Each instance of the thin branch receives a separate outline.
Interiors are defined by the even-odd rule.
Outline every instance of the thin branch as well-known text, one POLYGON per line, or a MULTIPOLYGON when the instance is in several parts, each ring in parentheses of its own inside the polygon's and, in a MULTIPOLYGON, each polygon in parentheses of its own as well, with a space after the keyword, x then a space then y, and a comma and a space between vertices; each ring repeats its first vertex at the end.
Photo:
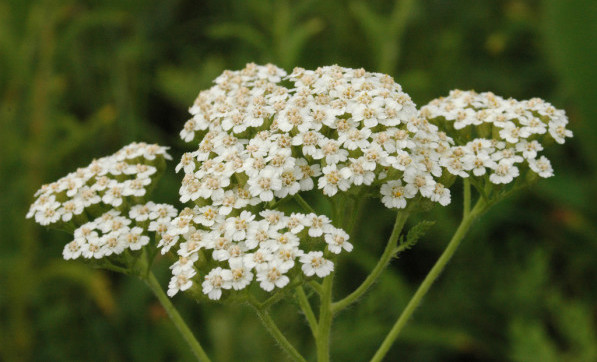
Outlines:
POLYGON ((332 304, 332 312, 336 313, 344 309, 353 303, 359 298, 373 285, 385 268, 395 254, 397 241, 404 225, 409 215, 409 213, 405 211, 398 211, 393 230, 385 249, 377 264, 372 271, 356 290, 341 300, 332 304))
POLYGON ((322 292, 322 288, 321 284, 320 284, 314 280, 312 280, 308 282, 308 284, 313 290, 319 294, 323 293, 322 292))
POLYGON ((485 199, 480 198, 471 212, 465 217, 464 217, 445 250, 427 275, 388 334, 371 360, 371 362, 381 362, 415 310, 420 304, 423 298, 445 267, 448 262, 454 254, 462 240, 470 228, 473 222, 486 208, 485 199))
POLYGON ((187 325, 161 287, 161 286, 151 271, 145 281, 164 308, 171 320, 188 344, 196 358, 200 361, 209 362, 209 358, 187 325))
POLYGON ((468 178, 464 178, 463 181, 463 218, 467 218, 470 213, 471 207, 471 187, 470 182, 468 178))
POLYGON ((316 213, 314 209, 297 193, 294 196, 295 199, 302 208, 306 211, 310 213, 316 213))
POLYGON ((300 286, 296 288, 296 293, 299 304, 306 318, 312 333, 316 339, 317 331, 318 327, 316 318, 313 311, 308 299, 302 287, 300 286))
POLYGON ((259 308, 257 304, 252 303, 252 304, 262 323, 269 333, 288 354, 294 361, 307 362, 302 356, 286 338, 277 326, 267 311, 267 309, 263 309, 259 308))

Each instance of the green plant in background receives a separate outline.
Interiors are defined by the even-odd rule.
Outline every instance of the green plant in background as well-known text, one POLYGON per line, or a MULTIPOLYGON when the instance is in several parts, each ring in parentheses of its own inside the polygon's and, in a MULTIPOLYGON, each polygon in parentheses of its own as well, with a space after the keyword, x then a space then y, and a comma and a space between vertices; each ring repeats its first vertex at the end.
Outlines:
POLYGON ((413 11, 414 1, 409 0, 407 1, 396 1, 392 10, 387 18, 383 15, 379 15, 372 11, 367 2, 350 2, 350 8, 351 12, 365 32, 369 41, 368 43, 373 47, 376 54, 374 58, 378 60, 378 64, 375 66, 378 71, 385 73, 392 73, 397 67, 397 63, 400 58, 400 51, 402 39, 404 38, 404 32, 413 11))
POLYGON ((257 49, 264 59, 276 59, 279 64, 284 67, 291 67, 295 65, 307 42, 312 40, 314 36, 321 32, 324 26, 322 20, 314 16, 304 21, 298 20, 306 15, 314 5, 315 1, 294 2, 286 0, 279 1, 265 0, 259 0, 243 3, 237 9, 242 15, 250 14, 254 24, 237 22, 222 22, 210 26, 208 33, 211 37, 218 39, 239 39, 244 44, 249 45, 257 49))
POLYGON ((150 269, 159 250, 173 258, 167 294, 171 297, 184 290, 197 301, 214 300, 252 305, 268 331, 293 360, 306 360, 273 321, 268 309, 285 298, 294 295, 313 335, 317 361, 329 361, 333 317, 361 298, 376 281, 393 257, 414 245, 431 225, 426 221, 412 228, 406 237, 399 237, 409 215, 428 209, 435 203, 445 206, 451 202, 450 186, 460 177, 464 183, 462 220, 451 240, 373 356, 372 361, 382 360, 477 218, 502 199, 537 180, 554 176, 550 161, 540 153, 551 142, 563 143, 572 136, 565 113, 538 98, 525 101, 504 99, 491 93, 452 91, 449 96, 436 99, 418 111, 408 95, 389 75, 333 66, 311 71, 296 67, 290 75, 273 65, 261 66, 250 64, 240 71, 225 71, 210 89, 201 92, 190 109, 192 116, 179 134, 186 143, 198 139, 198 150, 183 154, 176 170, 185 172, 179 191, 181 202, 192 204, 179 212, 173 206, 147 201, 156 176, 163 172, 166 149, 157 145, 132 144, 41 188, 27 216, 44 225, 56 225, 74 233, 74 240, 64 246, 64 259, 82 259, 95 266, 138 277, 147 282, 198 360, 210 360, 164 292, 150 269), (393 231, 379 260, 360 286, 339 301, 334 299, 333 286, 338 256, 344 252, 358 252, 359 242, 350 237, 359 222, 360 209, 367 198, 379 198, 385 207, 398 210, 393 231), (318 298, 319 313, 314 312, 312 297, 318 298), (473 198, 471 187, 479 194, 473 198))
POLYGON ((38 187, 45 174, 57 166, 57 162, 90 139, 91 135, 113 126, 115 118, 113 108, 107 106, 89 115, 87 125, 83 127, 62 111, 59 102, 65 91, 64 79, 54 71, 58 43, 63 40, 55 29, 69 17, 69 7, 65 6, 49 9, 41 4, 33 8, 21 28, 10 27, 16 19, 12 18, 9 4, 2 4, 3 25, 1 40, 4 49, 12 50, 3 54, 1 118, 2 126, 0 141, 4 147, 0 165, 3 175, 13 175, 10 179, 3 177, 2 207, 11 211, 2 220, 4 246, 13 248, 11 253, 3 254, 1 268, 7 282, 3 287, 3 313, 8 316, 0 334, 3 356, 8 359, 29 358, 33 337, 30 325, 29 311, 32 307, 30 297, 45 283, 61 278, 70 279, 86 291, 104 311, 109 312, 113 307, 113 296, 105 287, 109 283, 103 274, 76 265, 64 266, 39 264, 38 259, 40 251, 38 230, 25 223, 19 222, 20 217, 11 217, 26 209, 21 207, 29 197, 28 190, 38 187), (60 144, 55 144, 57 139, 63 140, 60 144), (20 249, 20 253, 13 252, 20 249))
MULTIPOLYGON (((91 347, 82 340, 78 346, 70 342, 64 325, 70 325, 84 333, 90 329, 81 327, 79 311, 89 309, 101 312, 107 323, 119 323, 118 316, 123 307, 114 294, 113 280, 106 273, 75 263, 63 264, 48 256, 54 242, 64 240, 64 235, 49 233, 21 221, 32 193, 43 181, 58 175, 89 156, 79 157, 82 150, 98 153, 96 148, 138 137, 138 114, 124 103, 134 91, 135 66, 131 66, 126 78, 118 77, 130 60, 140 61, 138 55, 132 53, 126 42, 135 36, 134 30, 110 44, 106 39, 120 37, 130 24, 125 5, 119 9, 114 7, 92 12, 76 1, 19 1, 1 3, 0 58, 2 69, 0 76, 0 116, 2 153, 0 159, 2 217, 0 221, 3 231, 0 256, 0 316, 2 327, 0 331, 0 360, 28 360, 32 358, 68 359, 91 347), (75 311, 69 295, 74 290, 79 296, 75 311), (51 292, 56 285, 62 285, 60 294, 51 292), (56 330, 62 330, 62 338, 57 338, 56 330), (101 38, 96 37, 98 31, 104 32, 101 38), (59 303, 57 309, 48 307, 59 303)), ((155 134, 150 127, 144 129, 143 134, 155 134)), ((98 324, 95 331, 101 334, 102 325, 98 324)), ((114 343, 106 343, 104 348, 113 348, 114 343)))

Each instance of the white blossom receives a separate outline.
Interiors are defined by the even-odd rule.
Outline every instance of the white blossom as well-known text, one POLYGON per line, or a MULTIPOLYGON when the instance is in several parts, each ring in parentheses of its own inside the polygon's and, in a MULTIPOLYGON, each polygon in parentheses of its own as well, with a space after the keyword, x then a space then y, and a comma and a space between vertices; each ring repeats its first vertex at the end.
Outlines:
POLYGON ((222 269, 221 267, 217 267, 211 271, 206 275, 204 280, 202 284, 203 293, 208 295, 209 298, 213 300, 219 300, 222 294, 222 289, 230 289, 232 286, 231 279, 232 281, 232 274, 230 270, 222 269))
POLYGON ((168 296, 172 297, 180 291, 184 291, 188 289, 193 285, 192 278, 196 275, 196 271, 193 269, 189 269, 189 270, 172 276, 172 277, 168 285, 168 289, 167 294, 168 296))
MULTIPOLYGON (((525 168, 519 168, 517 164, 526 163, 531 170, 543 177, 549 177, 554 173, 546 157, 539 154, 550 137, 558 143, 564 143, 566 138, 572 137, 572 132, 566 128, 568 121, 565 112, 538 98, 522 101, 511 99, 505 99, 490 92, 478 93, 471 91, 452 90, 448 96, 433 100, 421 109, 420 115, 434 123, 452 122, 457 133, 451 133, 461 144, 455 146, 447 158, 443 157, 440 162, 453 174, 464 178, 471 174, 475 177, 482 178, 489 173, 489 181, 494 184, 506 184, 514 181, 525 168), (463 154, 459 157, 454 157, 454 150, 460 150, 463 154)), ((445 200, 435 196, 431 199, 445 200)))
POLYGON ((323 258, 323 253, 320 251, 313 251, 308 253, 301 256, 300 261, 303 264, 301 268, 306 276, 312 276, 315 274, 319 277, 324 277, 330 274, 334 269, 333 263, 329 260, 323 258))
POLYGON ((272 291, 275 287, 282 288, 289 283, 289 278, 284 274, 288 270, 281 267, 281 261, 275 259, 265 264, 260 266, 257 272, 257 279, 260 283, 260 287, 266 291, 272 291))

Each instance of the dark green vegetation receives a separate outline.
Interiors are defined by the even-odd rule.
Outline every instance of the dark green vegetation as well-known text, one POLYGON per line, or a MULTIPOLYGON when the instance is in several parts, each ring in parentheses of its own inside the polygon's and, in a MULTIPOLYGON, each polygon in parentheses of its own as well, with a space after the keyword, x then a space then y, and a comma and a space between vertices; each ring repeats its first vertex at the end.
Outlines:
MULTIPOLYGON (((144 283, 61 259, 61 250, 69 235, 43 229, 24 217, 35 189, 132 141, 150 141, 172 146, 175 160, 186 148, 178 136, 196 94, 224 69, 238 69, 248 62, 272 62, 289 70, 295 65, 311 68, 334 63, 392 74, 419 106, 453 88, 473 89, 521 99, 539 96, 568 111, 575 138, 548 153, 557 175, 499 204, 475 226, 390 353, 388 360, 424 361, 453 360, 488 361, 597 361, 597 183, 597 66, 597 5, 593 0, 477 1, 404 0, 398 1, 221 1, 95 0, 79 1, 7 0, 0 3, 0 360, 28 360, 151 361, 191 359, 186 346, 144 283)), ((367 296, 335 321, 331 355, 338 361, 369 359, 398 315, 453 233, 461 214, 459 202, 417 217, 438 221, 416 246, 402 255, 367 296)), ((248 307, 197 305, 178 295, 174 302, 215 361, 258 361, 283 359, 283 355, 248 307)), ((353 242, 360 251, 340 264, 337 296, 345 295, 357 285, 375 263, 390 232, 392 215, 375 202, 368 204, 368 219, 353 242)), ((276 321, 301 352, 313 359, 313 345, 305 320, 290 304, 274 307, 276 321)), ((175 202, 180 177, 172 172, 162 179, 153 199, 175 202)), ((155 272, 165 286, 168 264, 162 259, 155 272)), ((452 192, 459 200, 457 184, 452 192)))

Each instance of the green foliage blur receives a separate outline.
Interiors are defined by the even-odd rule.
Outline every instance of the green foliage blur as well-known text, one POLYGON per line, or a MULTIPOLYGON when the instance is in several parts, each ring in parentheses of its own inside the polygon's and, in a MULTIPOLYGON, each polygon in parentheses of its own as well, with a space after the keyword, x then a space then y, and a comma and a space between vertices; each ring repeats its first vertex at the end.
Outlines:
MULTIPOLYGON (((523 99, 539 96, 567 111, 575 137, 564 146, 550 150, 556 176, 499 204, 475 226, 388 355, 387 361, 597 361, 597 106, 597 3, 593 0, 502 0, 498 1, 388 0, 291 1, 287 0, 101 0, 4 0, 0 6, 0 361, 144 361, 189 360, 193 358, 156 300, 142 282, 61 259, 61 251, 70 236, 40 227, 24 217, 36 189, 130 142, 147 141, 171 146, 175 159, 188 149, 177 137, 196 94, 225 69, 239 69, 249 62, 274 63, 290 71, 295 65, 310 68, 332 64, 390 73, 419 106, 458 87, 523 99)), ((451 205, 417 217, 437 222, 419 243, 396 260, 368 295, 334 321, 331 353, 336 361, 368 361, 455 229, 461 214, 458 200, 451 205)), ((278 361, 286 359, 249 308, 196 304, 179 295, 173 300, 214 361, 278 361)), ((340 262, 336 296, 344 296, 358 284, 375 263, 390 232, 392 215, 371 201, 354 243, 360 251, 340 262)), ((291 303, 275 306, 274 317, 300 351, 314 360, 314 347, 304 318, 291 303)), ((176 203, 179 178, 171 162, 170 173, 162 179, 153 199, 176 203)), ((155 268, 164 287, 168 278, 167 263, 162 259, 155 268)), ((461 194, 456 184, 454 200, 461 194)))

